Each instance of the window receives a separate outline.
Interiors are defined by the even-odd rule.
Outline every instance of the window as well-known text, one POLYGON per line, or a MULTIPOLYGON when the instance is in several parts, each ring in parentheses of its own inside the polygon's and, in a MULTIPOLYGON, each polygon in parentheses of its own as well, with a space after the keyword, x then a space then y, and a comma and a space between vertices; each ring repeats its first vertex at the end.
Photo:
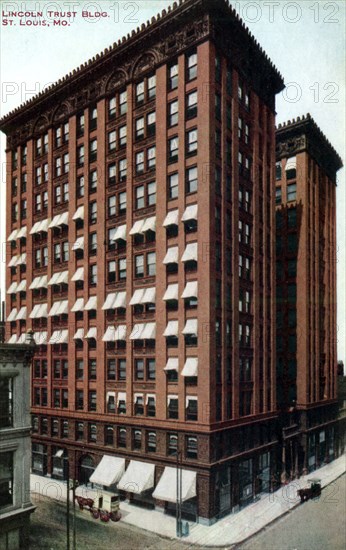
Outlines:
POLYGON ((156 254, 155 252, 151 252, 147 254, 147 275, 150 276, 155 276, 156 274, 156 254))
POLYGON ((287 201, 292 201, 296 200, 296 184, 291 184, 287 185, 287 201))
POLYGON ((126 448, 126 428, 119 428, 118 426, 117 433, 117 439, 118 447, 126 448))
POLYGON ((142 431, 140 430, 134 430, 133 435, 133 449, 138 450, 140 450, 142 446, 142 431))
POLYGON ((116 215, 116 195, 112 195, 108 197, 107 205, 108 203, 108 217, 111 217, 116 215))
POLYGON ((21 150, 21 158, 22 166, 25 166, 27 163, 27 146, 23 146, 21 150))
POLYGON ((145 135, 144 128, 144 117, 140 117, 142 118, 138 118, 135 123, 135 136, 136 140, 138 140, 143 139, 145 135))
POLYGON ((151 206, 156 204, 156 182, 149 182, 147 186, 147 200, 148 206, 151 206))
POLYGON ((187 169, 186 174, 186 193, 190 193, 198 191, 197 190, 197 166, 187 169))
POLYGON ((127 173, 127 159, 123 159, 119 161, 119 176, 120 182, 122 182, 126 181, 127 173))
POLYGON ((147 114, 147 136, 154 136, 156 132, 156 111, 147 114))
POLYGON ((282 191, 281 187, 276 187, 276 194, 275 196, 276 204, 281 204, 282 200, 282 191))
POLYGON ((108 445, 113 445, 114 443, 114 429, 112 426, 106 425, 105 428, 105 444, 108 445))
POLYGON ((147 435, 147 452, 156 452, 156 432, 148 432, 147 435))
POLYGON ((80 176, 78 177, 77 178, 77 198, 84 197, 85 187, 85 183, 84 176, 80 176))
POLYGON ((150 170, 154 170, 156 166, 156 147, 154 146, 147 149, 147 169, 150 170))
POLYGON ((13 378, 1 378, 0 381, 0 429, 12 426, 13 420, 13 378))
POLYGON ((156 404, 155 397, 153 396, 147 396, 147 416, 151 417, 155 417, 156 415, 156 404))
POLYGON ((77 117, 77 133, 78 137, 79 137, 84 134, 85 123, 85 119, 84 114, 79 114, 77 117))
POLYGON ((92 380, 96 380, 97 376, 97 364, 96 359, 90 359, 89 362, 89 379, 92 380))
POLYGON ((116 131, 114 130, 108 133, 108 151, 110 152, 115 151, 116 147, 116 131))
POLYGON ((156 97, 156 76, 154 75, 148 78, 148 99, 152 99, 156 97))
POLYGON ((187 95, 186 104, 186 116, 187 120, 191 119, 197 116, 197 91, 193 91, 195 92, 190 93, 187 95))
POLYGON ((64 183, 62 186, 62 202, 64 203, 68 202, 69 198, 69 190, 68 183, 64 183))
POLYGON ((221 95, 218 93, 216 93, 215 96, 215 116, 217 120, 221 121, 221 95))
POLYGON ((221 83, 222 69, 221 59, 220 56, 216 55, 215 60, 215 79, 217 83, 221 83))
POLYGON ((137 255, 135 258, 135 276, 138 277, 143 277, 144 275, 144 256, 142 255, 137 255))
POLYGON ((90 285, 91 285, 95 286, 97 283, 97 266, 98 265, 94 264, 89 267, 89 279, 90 285))
POLYGON ((198 136, 197 129, 193 129, 193 130, 188 131, 186 137, 186 152, 188 155, 192 155, 197 153, 197 148, 198 136))
POLYGON ((145 206, 145 195, 144 186, 142 185, 143 186, 138 186, 135 190, 135 199, 136 209, 144 208, 145 206))
POLYGON ((89 145, 89 162, 93 162, 97 160, 97 140, 95 139, 91 141, 89 145))
POLYGON ((155 359, 147 359, 147 373, 146 373, 148 381, 149 380, 155 380, 156 378, 156 364, 155 359))
POLYGON ((277 162, 276 163, 276 180, 281 180, 282 178, 282 166, 281 161, 277 162))
POLYGON ((167 435, 168 442, 167 440, 167 447, 168 455, 176 455, 178 448, 178 438, 177 434, 168 433, 170 434, 167 435))
POLYGON ((108 185, 111 186, 115 184, 116 182, 116 164, 114 163, 109 165, 108 166, 108 185))
POLYGON ((187 81, 191 81, 197 77, 197 54, 196 52, 188 54, 187 57, 187 81))
POLYGON ((136 153, 136 162, 135 160, 136 168, 136 174, 140 174, 144 172, 144 151, 139 151, 141 152, 136 153))
POLYGON ((64 438, 68 438, 68 427, 69 429, 68 421, 66 420, 62 420, 61 425, 61 437, 64 438))
POLYGON ((185 416, 186 416, 186 420, 191 421, 197 421, 198 413, 198 403, 196 398, 192 399, 193 398, 186 398, 188 399, 187 404, 185 416))
POLYGON ((168 162, 176 162, 178 159, 178 155, 179 145, 178 136, 176 136, 168 140, 168 162))
POLYGON ((97 221, 97 203, 96 201, 89 203, 89 223, 92 224, 96 223, 97 221))
POLYGON ((127 110, 127 91, 123 91, 119 96, 119 101, 120 115, 126 114, 127 110))
POLYGON ((94 390, 90 391, 89 392, 89 411, 96 411, 97 400, 96 391, 94 390))
POLYGON ((177 88, 178 86, 178 64, 176 63, 168 67, 168 86, 169 90, 173 90, 177 88))
POLYGON ((108 99, 108 119, 110 120, 115 118, 116 116, 116 99, 115 97, 108 99))
POLYGON ((77 422, 76 429, 76 440, 83 440, 84 438, 84 423, 82 422, 77 422))
POLYGON ((89 112, 89 126, 91 131, 97 128, 97 109, 96 107, 92 107, 89 112))
POLYGON ((0 452, 0 471, 1 475, 0 482, 0 509, 13 504, 13 475, 14 467, 13 456, 13 452, 0 452))
POLYGON ((126 359, 119 359, 118 362, 118 379, 121 380, 125 380, 126 378, 126 359))
POLYGON ((198 458, 197 441, 197 437, 191 436, 186 436, 186 456, 187 458, 196 459, 198 458))
POLYGON ((178 398, 176 397, 168 397, 168 418, 173 419, 177 419, 178 417, 178 398))
POLYGON ((127 142, 127 127, 125 126, 123 126, 119 128, 119 143, 120 147, 125 147, 127 142))
POLYGON ((178 197, 178 173, 175 173, 168 176, 168 193, 169 199, 174 199, 178 197))
POLYGON ((171 102, 168 107, 168 126, 171 127, 178 124, 178 100, 171 102))
POLYGON ((126 279, 126 258, 122 258, 118 260, 118 276, 119 280, 123 280, 126 279))
POLYGON ((96 232, 89 234, 89 254, 92 255, 96 254, 97 250, 97 234, 96 232))
MULTIPOLYGON (((46 184, 48 181, 48 163, 44 163, 43 166, 43 180, 46 184)), ((25 186, 26 184, 26 173, 25 175, 25 186)), ((22 191, 23 193, 23 188, 22 191)), ((26 187, 25 188, 26 190, 26 187)))
POLYGON ((135 362, 135 376, 136 380, 144 380, 144 360, 142 359, 136 359, 135 362))
POLYGON ((107 412, 111 413, 115 413, 116 410, 115 395, 114 393, 109 393, 107 397, 107 412))
MULTIPOLYGON (((42 138, 37 138, 36 141, 36 146, 35 148, 36 156, 38 156, 42 155, 42 138)), ((17 155, 17 153, 13 153, 12 163, 12 167, 14 170, 17 166, 15 163, 15 159, 16 159, 15 155, 17 155)))
POLYGON ((65 174, 69 172, 69 154, 67 153, 63 155, 63 173, 65 174))
POLYGON ((41 198, 41 194, 37 194, 36 196, 35 194, 35 204, 34 209, 35 207, 35 213, 37 213, 41 212, 42 201, 41 198))
POLYGON ((116 380, 116 360, 114 359, 108 359, 107 364, 107 379, 110 380, 116 380))
POLYGON ((85 155, 84 145, 82 145, 77 148, 77 162, 78 166, 80 166, 84 165, 84 161, 85 155))
POLYGON ((134 414, 137 415, 144 415, 144 403, 143 396, 136 396, 135 399, 134 414))
POLYGON ((37 166, 35 169, 35 181, 36 185, 40 185, 42 182, 42 171, 41 166, 37 166))
POLYGON ((96 424, 88 424, 88 441, 91 442, 95 442, 96 444, 97 438, 97 429, 96 424))
POLYGON ((76 377, 77 379, 82 380, 84 377, 84 363, 83 359, 77 359, 76 362, 76 377))
POLYGON ((144 80, 143 80, 136 85, 136 102, 138 106, 144 102, 145 94, 145 85, 144 80))
POLYGON ((77 390, 76 393, 76 409, 79 410, 83 410, 84 408, 84 394, 83 390, 77 390))

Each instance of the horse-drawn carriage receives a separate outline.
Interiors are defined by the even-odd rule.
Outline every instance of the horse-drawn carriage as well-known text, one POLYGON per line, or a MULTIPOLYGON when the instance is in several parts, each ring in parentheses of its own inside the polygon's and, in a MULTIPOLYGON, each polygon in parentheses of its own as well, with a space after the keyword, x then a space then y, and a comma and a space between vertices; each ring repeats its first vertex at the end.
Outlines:
POLYGON ((121 520, 121 514, 119 510, 120 500, 118 494, 102 489, 91 488, 84 486, 77 487, 75 498, 80 510, 88 509, 94 519, 99 519, 104 522, 111 520, 115 522, 121 520))

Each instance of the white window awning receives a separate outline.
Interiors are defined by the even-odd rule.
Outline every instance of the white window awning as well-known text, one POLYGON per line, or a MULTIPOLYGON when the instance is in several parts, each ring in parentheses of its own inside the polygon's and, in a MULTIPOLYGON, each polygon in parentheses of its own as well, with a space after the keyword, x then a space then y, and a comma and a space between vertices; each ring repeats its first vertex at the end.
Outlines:
POLYGON ((68 343, 68 330, 58 330, 53 332, 49 341, 49 344, 56 344, 58 345, 68 343))
POLYGON ((182 221, 184 222, 192 220, 197 220, 198 209, 198 205, 196 204, 192 205, 190 205, 186 208, 182 217, 182 221))
POLYGON ((163 335, 166 337, 170 337, 174 336, 177 337, 178 335, 178 321, 176 320, 171 320, 170 322, 169 320, 163 335))
POLYGON ((24 226, 20 228, 17 234, 16 238, 18 239, 26 237, 27 233, 27 228, 28 227, 24 226))
POLYGON ((178 371, 179 361, 177 357, 171 358, 169 358, 163 370, 167 371, 172 370, 178 371))
POLYGON ((54 273, 48 283, 49 286, 54 285, 63 284, 67 284, 68 280, 68 271, 61 271, 63 272, 58 272, 54 273))
POLYGON ((139 220, 135 221, 135 222, 129 233, 131 236, 137 234, 141 234, 143 233, 142 229, 144 225, 145 219, 141 220, 139 220))
POLYGON ((110 326, 108 327, 107 327, 106 331, 102 339, 102 341, 107 342, 114 342, 115 340, 115 327, 110 326))
POLYGON ((192 402, 196 402, 198 401, 198 397, 196 396, 186 396, 185 402, 186 404, 186 408, 189 407, 191 401, 192 402))
POLYGON ((74 340, 83 340, 84 336, 84 329, 82 328, 78 328, 76 332, 73 337, 74 340))
POLYGON ((80 312, 84 310, 84 299, 82 298, 77 298, 76 302, 75 303, 71 309, 71 312, 80 312))
POLYGON ((58 301, 54 303, 53 304, 48 314, 49 317, 56 315, 60 305, 60 302, 58 301))
POLYGON ((17 292, 18 283, 16 282, 12 282, 7 291, 7 294, 13 294, 17 292))
POLYGON ((7 318, 7 322, 15 321, 17 316, 17 308, 13 308, 7 318))
POLYGON ((30 318, 34 319, 42 317, 48 317, 48 305, 46 304, 36 304, 31 312, 29 316, 30 318))
POLYGON ((178 250, 178 246, 176 246, 174 247, 168 248, 166 255, 163 261, 163 264, 167 265, 168 264, 174 263, 178 263, 178 258, 179 254, 178 250))
POLYGON ((133 327, 132 331, 129 338, 131 340, 142 339, 142 337, 141 336, 144 330, 144 324, 135 324, 133 327))
POLYGON ((182 376, 191 377, 197 377, 198 375, 198 358, 194 357, 188 357, 185 362, 184 367, 181 373, 182 376))
POLYGON ((84 250, 84 236, 80 236, 80 238, 79 236, 73 245, 72 248, 73 251, 80 250, 78 249, 84 250))
POLYGON ((19 256, 17 255, 16 255, 12 257, 10 261, 7 265, 9 267, 13 267, 17 265, 18 260, 19 256))
POLYGON ((177 209, 168 212, 163 223, 163 227, 167 227, 171 225, 178 225, 179 214, 177 209))
POLYGON ((188 319, 182 332, 182 334, 193 334, 197 336, 198 327, 198 323, 197 319, 188 319))
POLYGON ((75 221, 80 220, 84 220, 84 205, 78 207, 72 219, 75 221))
POLYGON ((48 219, 44 219, 43 221, 42 219, 40 223, 39 221, 39 225, 38 227, 37 232, 48 232, 48 227, 50 220, 48 219))
POLYGON ((169 284, 164 295, 163 300, 167 301, 170 300, 178 300, 178 283, 174 284, 169 284))
POLYGON ((47 275, 42 275, 44 276, 35 277, 31 284, 29 288, 32 289, 47 288, 48 285, 47 280, 47 275))
POLYGON ((118 484, 118 489, 138 494, 150 489, 154 486, 155 465, 149 463, 131 460, 127 469, 123 476, 121 478, 118 484))
MULTIPOLYGON (((153 498, 160 500, 175 503, 177 502, 177 472, 176 468, 170 467, 165 467, 164 471, 153 493, 153 498)), ((182 477, 181 488, 182 492, 181 497, 182 502, 189 500, 197 496, 196 485, 197 473, 191 470, 181 469, 181 479, 182 477)))
POLYGON ((116 228, 116 230, 112 240, 114 241, 119 240, 126 240, 126 234, 127 228, 126 224, 124 225, 122 225, 116 228))
POLYGON ((117 397, 117 404, 118 406, 120 401, 124 401, 126 404, 126 392, 118 392, 117 397))
MULTIPOLYGON (((8 242, 15 241, 17 239, 17 235, 19 231, 19 229, 16 229, 12 231, 9 236, 7 240, 8 242)), ((12 341, 11 343, 13 343, 12 341)))
POLYGON ((9 344, 13 344, 17 343, 17 340, 18 338, 16 334, 15 334, 11 335, 11 336, 7 342, 9 344))
POLYGON ((296 156, 294 157, 288 158, 286 163, 285 170, 286 171, 296 169, 296 156))
POLYGON ((146 289, 142 298, 142 303, 145 304, 149 303, 154 304, 155 304, 156 300, 156 288, 154 287, 150 288, 148 288, 146 289))
POLYGON ((26 290, 26 280, 24 279, 21 281, 20 281, 16 289, 16 292, 25 292, 26 290))
POLYGON ((21 333, 19 337, 18 338, 16 343, 19 344, 24 344, 26 343, 27 333, 21 333))
POLYGON ((90 296, 89 299, 85 305, 84 309, 88 311, 92 310, 96 310, 97 308, 97 296, 90 296))
POLYGON ((198 282, 196 281, 191 281, 186 284, 184 291, 181 297, 184 298, 193 298, 191 297, 197 298, 198 296, 198 282))
POLYGON ((16 265, 21 265, 26 263, 26 255, 27 257, 26 253, 22 253, 18 258, 17 263, 16 261, 16 265))
POLYGON ((59 302, 59 304, 56 315, 68 314, 68 300, 64 300, 64 301, 59 302))
POLYGON ((59 222, 61 215, 59 214, 55 216, 54 216, 48 226, 48 229, 51 229, 55 227, 59 227, 59 222))
POLYGON ((198 247, 197 243, 188 243, 186 247, 183 255, 181 259, 182 262, 191 261, 198 261, 198 247))
POLYGON ((95 327, 90 327, 86 335, 85 336, 86 339, 97 339, 97 328, 95 327))
POLYGON ((78 267, 74 275, 72 276, 71 281, 76 282, 80 281, 84 281, 84 267, 78 267))
POLYGON ((142 303, 142 299, 144 295, 145 291, 145 289, 136 289, 130 301, 130 304, 128 305, 137 305, 142 303))
POLYGON ((125 460, 126 459, 112 456, 104 455, 93 473, 90 477, 90 482, 94 483, 108 487, 116 483, 123 477, 125 470, 125 460))
POLYGON ((27 310, 26 306, 23 306, 19 311, 16 318, 17 322, 19 320, 26 320, 27 310))
POLYGON ((115 309, 114 305, 117 295, 117 293, 112 293, 107 296, 105 301, 102 307, 102 310, 106 310, 115 309))
POLYGON ((127 328, 126 325, 120 325, 115 328, 114 340, 117 341, 125 341, 126 339, 127 328))
POLYGON ((143 340, 144 339, 155 339, 156 333, 156 323, 146 323, 143 331, 141 336, 143 340))
POLYGON ((151 217, 145 219, 142 229, 142 233, 144 233, 148 231, 152 231, 155 232, 156 228, 156 217, 151 217))
POLYGON ((38 233, 39 231, 39 227, 41 223, 40 221, 36 222, 35 222, 31 229, 29 233, 32 235, 38 233))
POLYGON ((124 291, 122 292, 118 292, 114 303, 113 306, 116 309, 121 308, 125 308, 126 306, 126 292, 124 291))
POLYGON ((43 331, 41 332, 35 332, 33 336, 36 345, 47 345, 48 335, 47 331, 43 331))

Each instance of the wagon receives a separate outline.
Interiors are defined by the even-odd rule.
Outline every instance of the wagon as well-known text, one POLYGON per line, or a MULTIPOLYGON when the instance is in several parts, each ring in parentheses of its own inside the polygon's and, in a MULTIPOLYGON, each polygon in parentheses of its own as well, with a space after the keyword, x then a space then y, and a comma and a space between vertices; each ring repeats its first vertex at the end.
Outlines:
POLYGON ((121 517, 119 509, 120 503, 119 495, 103 489, 92 489, 85 487, 79 487, 75 498, 81 510, 87 509, 95 519, 99 519, 104 522, 108 522, 110 520, 115 521, 119 521, 121 517))

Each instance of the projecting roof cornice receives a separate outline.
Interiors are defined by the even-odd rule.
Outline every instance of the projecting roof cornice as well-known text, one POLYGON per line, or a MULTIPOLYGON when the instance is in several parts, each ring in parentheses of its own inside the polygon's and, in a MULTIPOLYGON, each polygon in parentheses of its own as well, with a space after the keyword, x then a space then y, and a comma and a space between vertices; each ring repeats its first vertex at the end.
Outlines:
POLYGON ((332 145, 323 133, 310 114, 306 115, 279 125, 276 130, 276 156, 277 160, 289 157, 305 151, 321 166, 332 180, 336 181, 336 172, 344 166, 341 158, 332 145))
POLYGON ((165 63, 172 57, 183 52, 190 47, 209 39, 213 41, 222 52, 229 56, 233 65, 251 84, 256 93, 274 110, 274 96, 284 88, 283 79, 253 36, 226 0, 180 0, 137 29, 62 78, 42 92, 11 112, 0 120, 0 129, 8 135, 8 148, 14 147, 57 122, 122 87, 127 83, 165 63))

